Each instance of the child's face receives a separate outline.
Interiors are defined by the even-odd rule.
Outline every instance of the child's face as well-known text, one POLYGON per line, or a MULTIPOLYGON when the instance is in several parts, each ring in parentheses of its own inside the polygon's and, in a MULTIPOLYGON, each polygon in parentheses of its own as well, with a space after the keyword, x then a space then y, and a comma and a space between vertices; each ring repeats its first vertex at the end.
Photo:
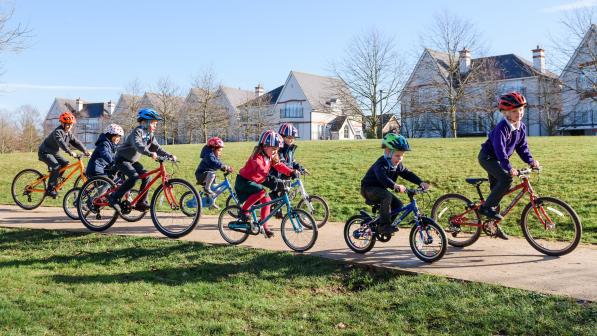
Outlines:
POLYGON ((290 145, 292 145, 294 142, 295 138, 291 136, 286 136, 288 137, 284 137, 284 140, 285 144, 290 145))
POLYGON ((264 147, 264 152, 265 152, 267 156, 271 158, 273 156, 277 154, 278 148, 278 147, 277 147, 268 146, 264 147))
MULTIPOLYGON (((395 166, 397 165, 403 160, 405 153, 404 151, 399 151, 395 150, 391 158, 391 162, 393 166, 395 166)), ((389 155, 390 151, 390 149, 386 148, 385 150, 387 155, 389 155)))
POLYGON ((217 158, 218 156, 218 159, 221 155, 223 148, 221 147, 217 147, 219 148, 214 148, 213 151, 217 158))
POLYGON ((113 135, 111 139, 111 142, 115 144, 118 144, 120 142, 121 138, 121 136, 119 135, 113 135))
POLYGON ((521 121, 523 119, 525 110, 524 112, 525 107, 523 106, 509 111, 505 111, 503 112, 508 121, 512 123, 517 123, 521 121))
POLYGON ((61 125, 63 125, 63 129, 68 132, 71 130, 73 125, 72 124, 68 124, 64 123, 61 125))
POLYGON ((157 127, 157 125, 158 121, 156 120, 150 120, 149 123, 149 127, 148 127, 151 132, 154 132, 157 127))

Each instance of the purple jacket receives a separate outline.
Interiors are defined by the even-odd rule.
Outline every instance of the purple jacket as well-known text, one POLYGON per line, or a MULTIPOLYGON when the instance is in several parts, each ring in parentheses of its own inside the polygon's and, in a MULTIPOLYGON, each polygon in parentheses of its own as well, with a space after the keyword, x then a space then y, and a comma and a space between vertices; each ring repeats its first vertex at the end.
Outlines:
POLYGON ((488 135, 488 140, 481 145, 481 150, 489 156, 497 159, 504 170, 509 171, 512 169, 509 159, 515 150, 524 162, 530 164, 534 161, 528 147, 526 136, 526 126, 522 121, 518 130, 512 130, 506 119, 502 119, 488 135))

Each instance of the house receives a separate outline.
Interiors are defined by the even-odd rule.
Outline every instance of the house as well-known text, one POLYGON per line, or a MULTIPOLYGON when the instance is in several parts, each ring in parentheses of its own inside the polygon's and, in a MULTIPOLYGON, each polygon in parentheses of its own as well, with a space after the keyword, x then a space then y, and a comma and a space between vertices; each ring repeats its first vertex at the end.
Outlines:
POLYGON ((327 133, 325 134, 329 134, 329 137, 326 136, 327 139, 334 140, 341 140, 362 139, 362 129, 360 133, 356 131, 358 130, 353 127, 357 126, 353 123, 351 123, 348 116, 337 116, 326 125, 327 133))
POLYGON ((229 126, 224 140, 229 141, 243 141, 242 133, 240 130, 241 126, 239 106, 256 97, 253 91, 238 89, 220 85, 218 99, 218 103, 222 106, 228 114, 229 122, 229 126))
MULTIPOLYGON (((377 121, 377 126, 378 134, 381 128, 381 134, 384 135, 389 132, 400 133, 400 123, 396 115, 392 114, 384 114, 382 115, 378 115, 376 119, 377 121)), ((363 126, 367 129, 372 129, 366 119, 363 126)))
POLYGON ((562 84, 563 119, 559 130, 562 134, 569 135, 597 135, 597 58, 596 54, 597 38, 597 25, 593 24, 586 32, 581 42, 564 68, 560 76, 562 84))
POLYGON ((131 131, 137 124, 136 119, 142 96, 133 95, 125 94, 121 94, 115 107, 114 112, 112 115, 112 122, 119 124, 125 130, 125 134, 131 131))
POLYGON ((497 109, 497 100, 500 95, 512 91, 519 91, 527 97, 528 105, 524 119, 529 135, 549 135, 549 115, 561 108, 559 77, 546 69, 544 50, 538 47, 532 51, 534 59, 532 63, 519 56, 511 54, 478 58, 472 58, 469 49, 462 49, 458 56, 450 57, 445 53, 425 48, 399 97, 401 108, 401 132, 412 137, 452 137, 448 97, 447 92, 461 90, 462 94, 455 111, 458 136, 484 136, 502 118, 497 109))
POLYGON ((282 90, 283 86, 280 86, 270 91, 266 92, 262 85, 258 84, 255 88, 254 98, 238 106, 241 138, 239 140, 248 141, 256 140, 265 129, 276 129, 279 124, 279 116, 275 111, 275 105, 282 90))
POLYGON ((93 148, 95 142, 104 129, 106 125, 110 123, 111 116, 114 111, 115 105, 112 101, 106 102, 86 102, 79 98, 75 99, 59 98, 55 98, 43 122, 44 135, 46 136, 56 128, 60 124, 58 119, 61 113, 69 111, 74 114, 77 120, 76 124, 73 131, 76 136, 82 141, 87 148, 93 148))
MULTIPOLYGON (((291 71, 279 94, 273 109, 279 117, 278 123, 290 122, 298 129, 300 137, 305 140, 332 139, 332 132, 340 132, 339 125, 345 123, 349 124, 349 130, 346 139, 360 139, 364 138, 362 130, 362 119, 351 115, 350 111, 343 105, 338 93, 343 84, 338 78, 315 75, 296 71, 291 71), (346 116, 345 120, 336 118, 340 116, 346 116)), ((338 139, 345 139, 343 132, 338 139)))

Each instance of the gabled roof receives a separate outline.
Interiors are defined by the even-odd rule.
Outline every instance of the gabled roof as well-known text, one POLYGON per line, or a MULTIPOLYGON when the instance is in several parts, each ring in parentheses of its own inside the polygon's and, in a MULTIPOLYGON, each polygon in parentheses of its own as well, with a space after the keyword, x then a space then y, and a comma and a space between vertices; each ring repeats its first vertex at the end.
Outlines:
POLYGON ((265 105, 274 105, 277 101, 280 94, 284 86, 282 85, 254 99, 248 101, 238 106, 239 107, 247 105, 247 106, 256 105, 254 106, 260 105, 264 106, 265 105))
POLYGON ((321 109, 325 108, 325 104, 330 101, 330 99, 338 97, 337 89, 344 85, 340 79, 333 77, 316 75, 295 71, 291 71, 291 76, 294 76, 307 99, 310 105, 315 109, 321 109))
POLYGON ((566 65, 560 75, 561 79, 567 71, 567 70, 571 65, 573 61, 577 58, 579 51, 583 48, 581 47, 586 46, 587 42, 591 35, 597 33, 597 24, 592 24, 585 34, 583 38, 568 61, 566 65))
POLYGON ((330 128, 330 132, 336 132, 340 131, 340 130, 346 121, 348 117, 346 116, 338 116, 331 121, 328 124, 330 128))
POLYGON ((241 105, 251 99, 255 97, 255 93, 253 91, 231 88, 232 87, 221 86, 220 89, 229 101, 231 105, 235 107, 241 105))
POLYGON ((126 107, 130 106, 132 100, 135 99, 138 101, 142 99, 142 96, 138 96, 126 94, 121 94, 121 95, 117 103, 116 107, 126 107))
MULTIPOLYGON (((84 102, 84 100, 81 112, 76 110, 76 99, 59 98, 55 98, 54 104, 56 105, 59 113, 68 111, 74 114, 76 118, 99 118, 105 115, 109 115, 110 113, 106 108, 107 103, 99 102, 94 103, 84 102)), ((48 114, 46 119, 57 118, 58 115, 53 116, 48 114)))

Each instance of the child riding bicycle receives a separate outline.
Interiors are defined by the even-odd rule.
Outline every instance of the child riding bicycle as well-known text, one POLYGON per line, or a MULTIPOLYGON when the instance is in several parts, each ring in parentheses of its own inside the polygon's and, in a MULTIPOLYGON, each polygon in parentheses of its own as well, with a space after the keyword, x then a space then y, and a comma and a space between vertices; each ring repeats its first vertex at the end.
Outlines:
MULTIPOLYGON (((487 141, 481 145, 481 149, 478 156, 478 160, 482 168, 487 171, 491 191, 484 204, 477 211, 490 219, 499 220, 504 219, 496 209, 504 194, 510 189, 514 176, 518 176, 518 171, 511 165, 509 159, 515 150, 524 162, 535 168, 539 168, 539 162, 533 159, 528 146, 526 136, 526 126, 522 121, 527 103, 526 98, 518 92, 511 92, 499 97, 498 108, 505 117, 489 132, 487 141)), ((509 236, 497 225, 496 236, 507 241, 509 236)))
POLYGON ((124 134, 123 128, 116 124, 111 124, 106 127, 105 132, 100 135, 95 143, 95 149, 92 154, 86 169, 86 175, 88 178, 96 176, 106 176, 111 175, 110 169, 113 165, 116 152, 117 146, 124 134))
MULTIPOLYGON (((216 176, 216 170, 221 170, 225 172, 231 172, 233 171, 232 167, 224 164, 220 159, 224 145, 223 140, 218 137, 211 137, 201 151, 200 158, 202 159, 195 172, 195 175, 197 183, 203 185, 206 197, 207 197, 207 204, 212 204, 214 195, 212 188, 212 184, 214 183, 216 176)), ((217 206, 213 203, 213 207, 217 208, 217 206)))
MULTIPOLYGON (((271 201, 271 198, 267 195, 264 184, 272 167, 277 171, 287 176, 300 176, 299 172, 288 167, 282 163, 278 155, 278 150, 281 146, 283 141, 279 134, 272 130, 268 130, 263 132, 259 138, 258 143, 253 152, 247 161, 244 167, 240 169, 235 182, 235 189, 239 202, 244 203, 241 208, 242 212, 240 215, 239 222, 248 222, 249 220, 247 213, 250 207, 258 202, 263 203, 271 201)), ((270 212, 270 205, 261 208, 261 219, 266 218, 270 212)), ((266 222, 263 226, 266 237, 270 238, 274 236, 273 232, 269 228, 266 222)))
MULTIPOLYGON (((108 203, 119 213, 121 213, 121 207, 119 202, 123 195, 130 191, 136 182, 145 171, 139 160, 142 154, 148 156, 155 160, 159 156, 166 156, 171 158, 171 160, 176 161, 176 157, 163 149, 158 143, 154 136, 154 132, 157 126, 157 122, 162 119, 156 111, 150 108, 143 108, 138 111, 137 118, 139 126, 132 130, 123 143, 117 150, 115 160, 115 165, 118 171, 124 174, 128 178, 109 196, 108 203)), ((135 204, 135 209, 141 212, 145 211, 150 207, 147 201, 148 193, 145 193, 143 197, 135 204)), ((144 190, 149 178, 142 178, 140 190, 144 190)))
POLYGON ((59 154, 60 148, 74 158, 76 154, 70 150, 69 145, 71 145, 82 152, 87 156, 91 155, 85 147, 83 143, 72 133, 73 127, 76 122, 76 118, 72 113, 67 111, 60 114, 59 118, 60 125, 46 137, 39 147, 38 152, 38 159, 47 164, 50 174, 46 191, 46 195, 54 198, 58 195, 54 188, 57 183, 58 178, 60 174, 59 170, 69 164, 68 160, 59 154))
POLYGON ((380 224, 378 230, 379 233, 383 233, 390 234, 398 230, 390 225, 394 219, 390 216, 392 209, 398 209, 403 206, 402 202, 392 193, 387 190, 389 188, 401 192, 406 192, 406 187, 402 185, 395 182, 399 176, 419 186, 424 189, 429 189, 430 186, 403 165, 402 161, 406 151, 410 151, 410 147, 405 137, 392 133, 387 133, 382 140, 382 146, 384 153, 369 169, 361 181, 361 195, 368 201, 376 204, 380 204, 380 224))

